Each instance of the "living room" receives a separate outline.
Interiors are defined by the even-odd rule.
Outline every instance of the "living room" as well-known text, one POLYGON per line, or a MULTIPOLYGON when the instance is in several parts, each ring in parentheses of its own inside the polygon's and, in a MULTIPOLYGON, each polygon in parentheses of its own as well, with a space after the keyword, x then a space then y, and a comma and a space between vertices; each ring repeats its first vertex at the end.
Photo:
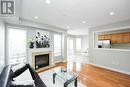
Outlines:
POLYGON ((0 66, 0 87, 53 87, 51 86, 60 87, 130 87, 130 65, 129 61, 130 53, 130 0, 100 0, 96 1, 92 0, 87 0, 83 1, 79 0, 1 0, 0 3, 0 66))

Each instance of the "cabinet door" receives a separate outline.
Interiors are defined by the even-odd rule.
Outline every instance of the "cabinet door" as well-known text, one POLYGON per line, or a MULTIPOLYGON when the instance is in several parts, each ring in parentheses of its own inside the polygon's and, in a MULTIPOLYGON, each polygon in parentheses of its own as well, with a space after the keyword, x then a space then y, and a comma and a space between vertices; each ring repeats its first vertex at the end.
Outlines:
POLYGON ((98 40, 104 40, 105 38, 104 39, 105 35, 99 35, 98 38, 98 40))
POLYGON ((116 34, 112 34, 111 37, 111 43, 114 44, 117 42, 116 39, 116 34))
POLYGON ((128 32, 126 33, 124 33, 122 34, 123 38, 123 43, 129 43, 130 41, 130 33, 128 32))
POLYGON ((111 35, 109 34, 107 35, 105 35, 105 40, 111 40, 111 35))
POLYGON ((122 33, 118 33, 120 34, 116 34, 116 43, 122 43, 123 41, 122 37, 122 33))
POLYGON ((129 44, 130 42, 130 31, 129 33, 129 44))

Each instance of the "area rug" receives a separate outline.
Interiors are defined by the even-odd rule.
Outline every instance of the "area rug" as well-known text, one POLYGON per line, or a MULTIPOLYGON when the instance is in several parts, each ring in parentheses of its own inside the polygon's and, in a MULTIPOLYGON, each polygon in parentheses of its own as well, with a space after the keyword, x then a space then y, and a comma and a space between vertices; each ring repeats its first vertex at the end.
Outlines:
MULTIPOLYGON (((53 70, 55 69, 51 69, 46 71, 45 71, 41 73, 39 73, 40 78, 41 78, 46 85, 48 87, 63 87, 63 85, 64 81, 62 79, 56 78, 55 84, 53 84, 53 75, 54 71, 53 70)), ((88 87, 86 86, 80 82, 78 80, 78 87, 88 87)), ((66 87, 75 87, 73 82, 66 87)))

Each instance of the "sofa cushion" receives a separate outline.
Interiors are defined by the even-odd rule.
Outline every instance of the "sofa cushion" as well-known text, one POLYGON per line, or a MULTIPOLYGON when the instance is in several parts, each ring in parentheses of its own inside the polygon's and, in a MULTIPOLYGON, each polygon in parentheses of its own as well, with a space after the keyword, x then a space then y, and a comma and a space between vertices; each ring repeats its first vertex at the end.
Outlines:
POLYGON ((12 79, 15 81, 22 81, 29 80, 33 80, 33 78, 32 77, 29 69, 26 70, 21 74, 18 76, 12 79))
POLYGON ((34 81, 36 87, 46 87, 46 86, 37 73, 29 64, 27 64, 21 69, 18 70, 21 72, 16 71, 15 73, 17 74, 14 74, 11 68, 11 65, 7 66, 5 66, 0 76, 0 87, 34 87, 31 85, 25 85, 27 86, 23 85, 12 85, 13 78, 14 76, 17 77, 18 76, 28 69, 29 69, 29 70, 34 81))
POLYGON ((34 87, 31 85, 12 85, 9 87, 34 87))
POLYGON ((13 68, 11 68, 13 72, 14 73, 12 77, 14 78, 18 76, 23 73, 27 68, 28 70, 28 65, 26 64, 20 64, 16 65, 11 67, 13 68))
POLYGON ((35 86, 38 87, 47 87, 41 79, 36 71, 28 64, 28 66, 32 75, 32 76, 35 81, 35 86))
POLYGON ((24 63, 20 63, 20 64, 13 66, 12 65, 12 70, 14 73, 18 70, 24 67, 26 65, 24 63))
POLYGON ((35 87, 34 80, 27 80, 23 81, 12 81, 11 86, 14 87, 20 87, 18 86, 27 87, 29 86, 30 87, 35 87))

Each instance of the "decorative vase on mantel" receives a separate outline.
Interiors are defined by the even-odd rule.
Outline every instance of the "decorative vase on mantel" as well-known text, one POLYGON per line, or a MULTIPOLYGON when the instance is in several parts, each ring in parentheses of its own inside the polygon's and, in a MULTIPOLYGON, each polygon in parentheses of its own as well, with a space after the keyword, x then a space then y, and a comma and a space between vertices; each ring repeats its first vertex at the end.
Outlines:
POLYGON ((30 49, 32 49, 34 48, 34 42, 30 42, 30 47, 29 45, 30 49))

